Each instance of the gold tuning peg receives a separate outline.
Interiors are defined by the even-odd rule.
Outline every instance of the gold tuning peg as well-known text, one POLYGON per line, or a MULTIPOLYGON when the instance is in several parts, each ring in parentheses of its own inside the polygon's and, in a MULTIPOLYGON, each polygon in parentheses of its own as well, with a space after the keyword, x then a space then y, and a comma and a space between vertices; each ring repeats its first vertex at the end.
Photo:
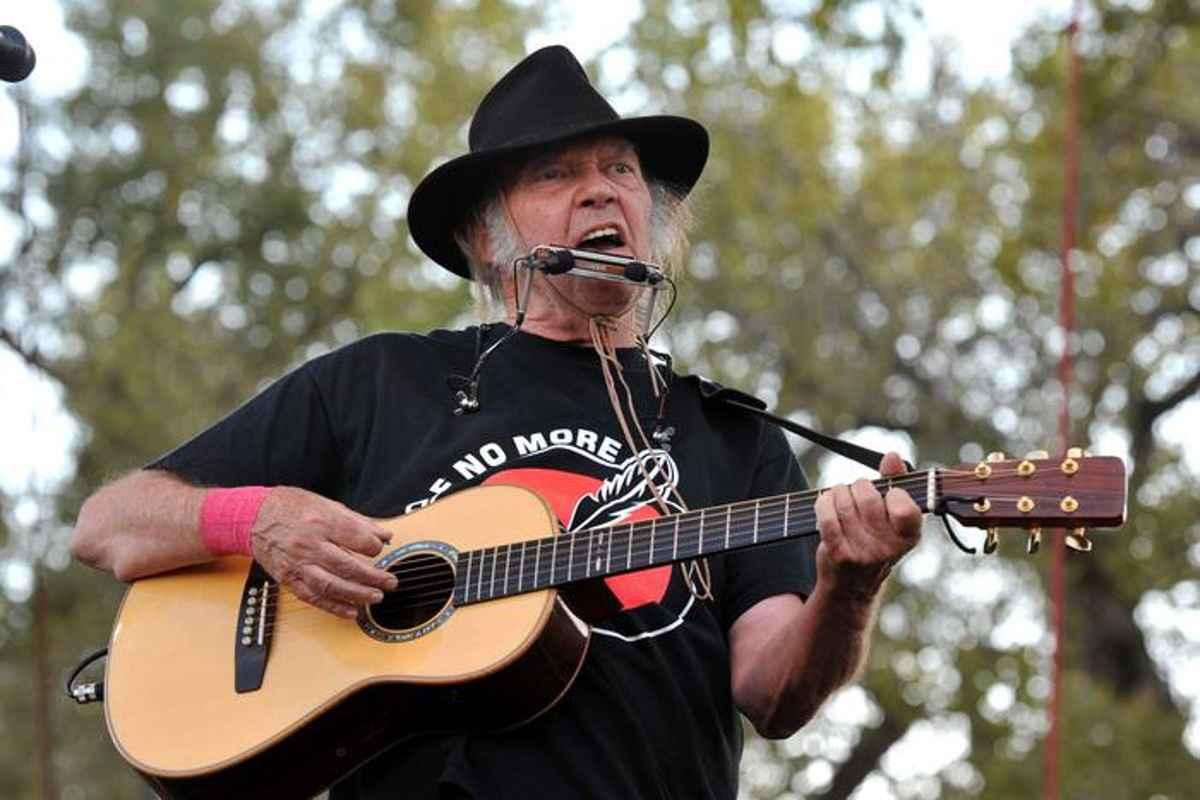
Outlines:
POLYGON ((986 535, 982 551, 986 554, 991 554, 995 553, 998 547, 998 527, 991 527, 986 529, 986 535))
POLYGON ((1040 548, 1042 540, 1042 530, 1040 526, 1033 526, 1029 531, 1029 535, 1027 541, 1027 553, 1031 555, 1037 553, 1040 548))
POLYGON ((1006 456, 1003 452, 999 451, 988 453, 985 460, 988 462, 1001 462, 1005 460, 1006 456))
POLYGON ((1025 457, 1026 459, 1033 460, 1041 460, 1050 458, 1047 450, 1031 450, 1025 457))
POLYGON ((1078 552, 1091 552, 1093 548, 1093 542, 1088 538, 1085 527, 1078 527, 1067 533, 1065 537, 1065 543, 1067 547, 1078 552))
POLYGON ((1077 459, 1084 457, 1084 452, 1082 448, 1076 447, 1072 447, 1068 449, 1066 454, 1068 458, 1077 459))

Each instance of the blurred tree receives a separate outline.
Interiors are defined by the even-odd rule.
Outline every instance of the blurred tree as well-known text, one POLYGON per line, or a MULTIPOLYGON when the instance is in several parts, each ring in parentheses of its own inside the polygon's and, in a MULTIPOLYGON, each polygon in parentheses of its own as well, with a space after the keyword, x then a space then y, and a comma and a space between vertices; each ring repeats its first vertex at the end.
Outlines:
MULTIPOLYGON (((71 520, 83 498, 105 480, 139 465, 199 431, 290 366, 369 331, 392 326, 420 329, 448 323, 467 309, 465 287, 423 259, 408 239, 403 217, 410 189, 436 160, 466 148, 464 119, 496 76, 524 53, 523 38, 540 13, 522 3, 367 0, 315 5, 294 0, 254 3, 185 0, 168 4, 110 0, 65 3, 69 26, 81 36, 91 60, 86 84, 63 104, 30 106, 27 145, 2 176, 5 207, 27 232, 0 273, 0 337, 5 345, 63 384, 67 408, 85 428, 76 473, 58 500, 62 519, 71 520)), ((53 625, 47 640, 56 677, 75 657, 106 639, 121 588, 108 578, 65 566, 65 530, 8 541, 3 560, 25 564, 46 556, 59 570, 43 572, 53 625)), ((64 797, 134 797, 140 785, 102 736, 99 709, 82 712, 57 702, 55 765, 64 797)), ((35 641, 24 601, 7 605, 1 641, 0 702, 5 720, 31 720, 29 687, 35 641)), ((39 795, 32 735, 29 747, 0 751, 0 793, 13 798, 39 795)))
MULTIPOLYGON (((938 60, 926 91, 915 93, 899 79, 896 32, 910 9, 854 3, 764 7, 750 2, 652 3, 621 52, 637 56, 636 74, 653 108, 677 97, 714 132, 714 156, 700 194, 704 220, 689 265, 688 299, 668 332, 685 362, 775 401, 777 407, 835 431, 874 426, 904 432, 929 459, 974 461, 993 448, 1019 452, 1053 443, 1061 389, 1052 378, 1061 348, 1070 347, 1078 364, 1072 404, 1076 438, 1125 452, 1134 466, 1129 527, 1070 565, 1063 794, 1070 797, 1185 796, 1200 778, 1200 765, 1181 743, 1191 699, 1173 698, 1166 680, 1174 660, 1194 664, 1198 642, 1177 627, 1157 633, 1153 651, 1141 626, 1148 603, 1196 609, 1196 478, 1159 422, 1193 397, 1200 382, 1196 145, 1200 110, 1181 88, 1196 72, 1200 11, 1187 2, 1101 5, 1084 41, 1086 68, 1083 240, 1075 259, 1080 331, 1065 343, 1056 323, 1062 184, 1063 50, 1057 30, 1033 30, 1019 44, 1013 85, 968 89, 938 60)), ((774 797, 782 791, 842 798, 868 782, 902 796, 966 795, 1027 796, 1039 793, 1051 640, 1041 620, 1047 608, 1040 562, 971 562, 932 540, 903 570, 881 617, 881 629, 855 725, 827 717, 787 743, 753 746, 745 767, 747 796, 774 797), (769 755, 791 760, 782 771, 769 755)), ((807 448, 804 459, 815 471, 823 455, 807 448)))

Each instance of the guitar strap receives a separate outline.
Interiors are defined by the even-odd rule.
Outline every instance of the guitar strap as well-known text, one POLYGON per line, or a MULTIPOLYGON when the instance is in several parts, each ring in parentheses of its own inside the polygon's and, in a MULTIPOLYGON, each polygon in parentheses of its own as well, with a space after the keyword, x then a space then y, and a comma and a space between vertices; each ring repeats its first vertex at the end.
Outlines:
MULTIPOLYGON (((854 461, 878 472, 884 454, 839 438, 824 434, 793 421, 766 411, 766 403, 751 395, 698 376, 688 376, 695 381, 703 400, 722 404, 760 417, 829 451, 854 461)), ((906 461, 905 466, 908 471, 913 471, 914 467, 906 461)))
MULTIPOLYGON (((696 381, 703 400, 719 403, 760 417, 829 451, 854 461, 878 472, 884 454, 837 437, 826 435, 795 422, 766 411, 766 404, 758 398, 698 376, 688 376, 696 381)), ((975 554, 977 550, 966 545, 951 526, 948 515, 943 511, 929 509, 930 513, 940 518, 948 538, 964 553, 975 554)), ((904 465, 907 472, 915 472, 914 466, 905 459, 904 465)))

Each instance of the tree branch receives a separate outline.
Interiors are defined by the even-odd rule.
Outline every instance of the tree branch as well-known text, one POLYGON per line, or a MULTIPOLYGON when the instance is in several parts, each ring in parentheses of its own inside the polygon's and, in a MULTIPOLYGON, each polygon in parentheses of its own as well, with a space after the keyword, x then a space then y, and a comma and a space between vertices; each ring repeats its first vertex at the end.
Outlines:
POLYGON ((0 328, 0 342, 6 345, 29 366, 64 385, 67 383, 66 376, 50 364, 38 352, 23 347, 16 337, 10 331, 0 328))
POLYGON ((1140 425, 1147 429, 1162 415, 1168 412, 1200 391, 1200 370, 1197 370, 1189 379, 1183 382, 1177 389, 1158 401, 1143 400, 1139 405, 1137 413, 1140 425))
POLYGON ((849 797, 870 773, 878 768, 883 755, 905 734, 906 727, 893 716, 886 713, 881 725, 872 729, 865 729, 858 745, 837 771, 830 786, 816 797, 833 799, 849 797))

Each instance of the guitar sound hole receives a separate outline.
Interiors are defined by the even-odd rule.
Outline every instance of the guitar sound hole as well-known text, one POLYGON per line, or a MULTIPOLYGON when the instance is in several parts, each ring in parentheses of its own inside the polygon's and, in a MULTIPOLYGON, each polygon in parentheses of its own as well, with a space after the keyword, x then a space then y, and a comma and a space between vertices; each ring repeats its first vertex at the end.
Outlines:
POLYGON ((422 552, 404 558, 388 566, 388 571, 396 575, 399 584, 396 590, 387 593, 381 602, 369 606, 368 613, 374 623, 384 630, 395 631, 405 631, 417 628, 435 619, 450 601, 454 586, 454 569, 446 558, 438 554, 422 552))

